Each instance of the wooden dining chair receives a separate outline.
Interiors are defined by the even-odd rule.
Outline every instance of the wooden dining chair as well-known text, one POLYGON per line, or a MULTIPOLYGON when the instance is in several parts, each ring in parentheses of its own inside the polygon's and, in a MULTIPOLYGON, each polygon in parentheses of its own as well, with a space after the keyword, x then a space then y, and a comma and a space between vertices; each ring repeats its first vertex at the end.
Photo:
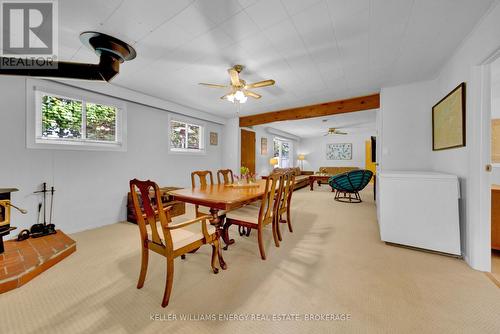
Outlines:
POLYGON ((283 174, 283 184, 278 211, 276 218, 279 223, 276 224, 278 239, 282 242, 282 237, 280 229, 280 223, 287 223, 289 231, 293 232, 291 221, 291 217, 290 213, 292 196, 295 184, 295 173, 291 170, 290 170, 283 174), (286 219, 282 219, 284 215, 286 215, 286 219))
POLYGON ((232 225, 242 226, 251 229, 256 229, 258 233, 258 242, 260 254, 262 259, 265 260, 266 258, 263 240, 263 230, 267 225, 271 224, 275 245, 279 248, 279 242, 277 234, 277 221, 276 217, 279 204, 279 198, 283 184, 283 174, 273 173, 266 180, 264 192, 260 200, 260 207, 256 207, 251 205, 247 205, 241 208, 226 213, 226 221, 224 225, 224 233, 227 235, 229 227, 232 225))
POLYGON ((217 179, 219 184, 233 184, 234 182, 234 178, 233 173, 231 169, 221 169, 217 171, 217 179), (221 182, 221 178, 222 176, 222 181, 224 182, 221 182))
POLYGON ((169 208, 164 208, 161 201, 157 201, 157 212, 159 219, 155 218, 155 212, 150 195, 150 190, 153 189, 155 198, 161 198, 160 190, 157 184, 151 181, 142 181, 135 179, 130 181, 129 185, 140 233, 141 249, 142 260, 141 261, 141 268, 137 288, 141 290, 145 281, 148 266, 149 252, 150 250, 165 257, 167 261, 167 269, 165 289, 161 306, 165 307, 168 305, 173 282, 174 266, 174 259, 198 248, 205 244, 212 244, 211 266, 214 273, 218 273, 218 269, 216 263, 219 247, 219 243, 215 227, 209 224, 210 216, 204 216, 178 224, 171 224, 171 218, 169 212, 169 208), (140 205, 138 191, 142 199, 142 208, 140 205))
POLYGON ((214 180, 212 172, 208 170, 201 170, 197 171, 192 171, 191 176, 192 188, 196 187, 196 177, 198 177, 200 187, 205 187, 208 185, 212 185, 214 184, 214 180))
MULTIPOLYGON (((198 171, 193 171, 191 174, 191 179, 192 187, 195 188, 197 184, 196 179, 197 178, 198 178, 200 187, 203 188, 207 187, 208 185, 212 185, 214 184, 214 180, 212 172, 208 170, 200 170, 198 171)), ((199 205, 195 205, 195 212, 197 217, 207 215, 210 215, 209 208, 202 207, 201 210, 199 205)))

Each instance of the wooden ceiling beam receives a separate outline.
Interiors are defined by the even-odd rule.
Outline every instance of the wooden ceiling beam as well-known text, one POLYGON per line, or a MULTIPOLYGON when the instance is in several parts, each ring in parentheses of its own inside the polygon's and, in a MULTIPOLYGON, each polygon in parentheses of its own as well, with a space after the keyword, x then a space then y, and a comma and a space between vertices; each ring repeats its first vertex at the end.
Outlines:
POLYGON ((365 110, 376 109, 380 107, 380 93, 376 94, 335 101, 319 104, 271 112, 247 116, 239 117, 239 123, 240 127, 246 127, 279 121, 304 119, 331 115, 345 113, 361 111, 365 110))

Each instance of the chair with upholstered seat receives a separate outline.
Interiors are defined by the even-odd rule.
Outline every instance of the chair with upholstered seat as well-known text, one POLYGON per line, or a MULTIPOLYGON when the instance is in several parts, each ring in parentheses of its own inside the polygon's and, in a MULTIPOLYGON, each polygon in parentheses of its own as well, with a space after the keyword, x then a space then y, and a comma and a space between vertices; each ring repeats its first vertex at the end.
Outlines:
POLYGON ((279 205, 279 201, 281 192, 281 188, 283 185, 283 174, 270 174, 266 181, 264 192, 260 200, 260 207, 256 207, 251 205, 247 205, 241 208, 228 212, 226 216, 226 221, 224 225, 224 233, 228 233, 228 230, 231 225, 236 225, 251 229, 256 229, 258 232, 258 242, 260 254, 262 259, 265 260, 266 258, 263 239, 263 230, 267 225, 271 224, 274 241, 276 246, 279 247, 279 243, 276 226, 277 222, 277 213, 279 205))
POLYGON ((209 224, 209 216, 205 216, 177 224, 171 224, 171 218, 169 214, 169 208, 164 208, 161 201, 156 201, 157 205, 157 216, 155 216, 155 210, 152 203, 150 189, 154 189, 154 198, 160 198, 161 194, 158 185, 151 181, 142 181, 135 179, 130 181, 130 190, 132 198, 140 233, 141 249, 142 258, 141 263, 141 268, 137 288, 140 289, 143 287, 147 272, 149 255, 150 250, 165 257, 167 261, 167 271, 165 288, 162 303, 162 308, 168 305, 172 287, 174 268, 174 259, 187 253, 197 249, 205 244, 212 244, 212 249, 211 266, 214 273, 218 272, 216 265, 217 256, 219 248, 219 242, 216 233, 216 228, 209 224), (139 198, 138 191, 142 199, 142 208, 139 202, 139 198))
POLYGON ((333 176, 329 179, 329 183, 332 189, 336 190, 335 199, 337 201, 351 203, 358 203, 362 202, 359 192, 366 187, 366 186, 370 181, 373 175, 373 172, 366 170, 356 170, 333 176))
POLYGON ((221 169, 217 171, 217 179, 219 184, 233 184, 234 182, 234 177, 233 173, 231 169, 221 169))
MULTIPOLYGON (((291 234, 293 231, 291 223, 291 217, 290 213, 291 203, 292 196, 295 185, 295 174, 293 170, 290 170, 283 174, 283 184, 282 191, 280 196, 280 200, 277 217, 279 223, 286 223, 291 234), (284 215, 286 215, 286 219, 282 219, 284 215)), ((282 238, 279 224, 277 224, 277 234, 280 242, 282 238)))

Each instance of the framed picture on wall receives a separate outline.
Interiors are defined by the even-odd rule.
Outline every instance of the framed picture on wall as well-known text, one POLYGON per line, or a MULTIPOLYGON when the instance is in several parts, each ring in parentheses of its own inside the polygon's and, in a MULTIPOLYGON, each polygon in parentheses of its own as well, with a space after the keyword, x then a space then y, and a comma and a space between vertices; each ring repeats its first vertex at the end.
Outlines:
POLYGON ((265 137, 261 137, 261 155, 267 155, 268 153, 268 145, 267 138, 265 137))
POLYGON ((463 82, 453 90, 435 105, 432 107, 432 132, 433 150, 435 151, 467 146, 466 145, 465 101, 466 97, 465 83, 463 82))
POLYGON ((334 143, 332 144, 327 144, 326 155, 326 159, 329 160, 352 160, 352 143, 334 143))
POLYGON ((217 146, 218 144, 218 133, 216 132, 210 132, 210 145, 217 146))

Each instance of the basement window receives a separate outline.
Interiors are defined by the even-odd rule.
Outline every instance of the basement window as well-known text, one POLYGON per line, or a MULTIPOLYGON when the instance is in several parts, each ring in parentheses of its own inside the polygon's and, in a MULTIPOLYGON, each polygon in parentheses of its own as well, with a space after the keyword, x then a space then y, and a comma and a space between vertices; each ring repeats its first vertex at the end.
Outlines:
POLYGON ((97 94, 90 93, 82 95, 76 94, 77 90, 69 88, 58 91, 44 88, 35 88, 33 96, 34 102, 34 112, 35 116, 32 120, 32 124, 34 135, 32 139, 28 138, 28 147, 33 148, 100 150, 125 150, 123 134, 125 107, 120 101, 97 94))
POLYGON ((195 124, 181 120, 175 119, 170 119, 170 141, 169 146, 171 152, 192 153, 204 153, 204 126, 200 124, 195 124))

